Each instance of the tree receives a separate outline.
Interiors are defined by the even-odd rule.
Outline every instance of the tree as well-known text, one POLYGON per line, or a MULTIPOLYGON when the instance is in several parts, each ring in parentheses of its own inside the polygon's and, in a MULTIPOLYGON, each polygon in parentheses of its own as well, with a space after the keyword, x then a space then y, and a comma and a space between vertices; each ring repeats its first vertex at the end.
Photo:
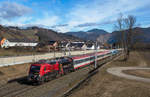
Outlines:
POLYGON ((134 16, 130 15, 126 18, 123 18, 123 16, 121 13, 120 16, 117 20, 117 25, 116 23, 115 28, 117 28, 118 32, 116 35, 117 38, 120 38, 117 40, 119 40, 122 46, 122 47, 124 50, 125 55, 124 60, 127 60, 129 58, 131 47, 132 49, 133 44, 134 40, 133 42, 134 36, 133 38, 134 33, 133 29, 134 29, 136 21, 136 18, 134 16))
POLYGON ((134 31, 133 30, 135 26, 136 20, 136 18, 134 16, 130 15, 126 18, 124 19, 126 20, 124 20, 127 31, 127 36, 126 40, 127 46, 126 45, 127 49, 127 59, 129 57, 131 48, 133 47, 134 40, 132 39, 134 39, 133 34, 134 36, 134 31))
MULTIPOLYGON (((120 14, 119 18, 117 20, 117 24, 115 24, 115 28, 117 31, 115 35, 116 38, 118 42, 118 44, 120 44, 124 51, 125 54, 126 50, 126 43, 125 38, 126 40, 125 35, 125 24, 124 19, 122 14, 120 14)), ((126 59, 126 56, 124 56, 124 59, 126 59)))

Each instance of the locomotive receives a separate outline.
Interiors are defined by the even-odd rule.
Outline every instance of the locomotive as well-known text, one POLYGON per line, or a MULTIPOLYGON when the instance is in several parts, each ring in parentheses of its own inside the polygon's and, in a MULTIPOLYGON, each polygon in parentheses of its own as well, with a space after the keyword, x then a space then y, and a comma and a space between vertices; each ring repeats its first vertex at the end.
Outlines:
MULTIPOLYGON (((88 54, 77 56, 67 57, 63 57, 57 58, 50 60, 41 60, 35 63, 31 64, 28 77, 28 81, 33 82, 38 82, 40 84, 45 83, 43 82, 48 81, 52 79, 57 77, 58 76, 64 75, 70 72, 74 71, 78 69, 89 65, 95 62, 95 53, 91 53, 93 54, 88 54)), ((111 51, 105 51, 96 53, 97 55, 97 60, 99 60, 109 57, 109 56, 117 54, 118 52, 117 50, 113 50, 111 51)))

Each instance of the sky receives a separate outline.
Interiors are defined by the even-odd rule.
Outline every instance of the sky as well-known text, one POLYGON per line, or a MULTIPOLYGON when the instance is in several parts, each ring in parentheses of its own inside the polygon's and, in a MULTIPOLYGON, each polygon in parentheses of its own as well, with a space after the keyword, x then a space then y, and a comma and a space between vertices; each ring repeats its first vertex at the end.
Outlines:
POLYGON ((145 27, 150 27, 150 0, 0 0, 0 24, 6 26, 15 26, 24 27, 37 26, 45 28, 53 29, 53 30, 64 33, 66 32, 73 31, 86 31, 94 28, 103 29, 109 32, 115 31, 114 24, 116 24, 116 19, 119 17, 120 13, 125 17, 129 16, 127 15, 132 15, 136 17, 136 23, 138 26, 145 27))

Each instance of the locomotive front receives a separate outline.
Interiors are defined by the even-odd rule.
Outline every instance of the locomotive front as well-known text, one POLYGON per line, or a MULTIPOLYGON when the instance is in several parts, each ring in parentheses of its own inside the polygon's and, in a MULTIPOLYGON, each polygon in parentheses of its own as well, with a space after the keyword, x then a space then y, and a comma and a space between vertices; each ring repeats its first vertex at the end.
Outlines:
POLYGON ((33 82, 38 82, 40 79, 40 73, 41 65, 37 64, 31 64, 30 71, 29 69, 28 81, 33 82))

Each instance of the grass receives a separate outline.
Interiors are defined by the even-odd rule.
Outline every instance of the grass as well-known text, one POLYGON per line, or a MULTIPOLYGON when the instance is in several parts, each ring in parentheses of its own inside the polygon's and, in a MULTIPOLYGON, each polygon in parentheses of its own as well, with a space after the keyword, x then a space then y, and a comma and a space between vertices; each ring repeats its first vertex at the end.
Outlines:
POLYGON ((142 66, 143 61, 148 59, 143 58, 141 54, 142 53, 143 55, 147 53, 148 52, 137 52, 135 51, 131 53, 130 58, 127 62, 122 61, 122 57, 116 60, 109 64, 105 65, 101 68, 100 67, 99 73, 93 76, 90 81, 89 81, 82 86, 71 95, 69 96, 72 97, 150 97, 150 85, 149 87, 148 83, 139 82, 139 81, 130 80, 122 78, 109 74, 106 72, 107 68, 114 67, 123 66, 121 67, 132 66, 142 66))
POLYGON ((125 73, 131 75, 133 75, 145 78, 150 78, 150 70, 125 70, 127 71, 122 71, 125 73))
POLYGON ((139 53, 148 66, 150 66, 150 51, 148 50, 143 51, 139 52, 139 53))
POLYGON ((21 64, 17 65, 10 66, 0 67, 0 81, 1 81, 5 82, 0 84, 3 84, 10 80, 11 79, 18 78, 24 76, 26 76, 27 75, 29 70, 30 64, 29 63, 27 64, 22 64, 20 65, 21 64))

